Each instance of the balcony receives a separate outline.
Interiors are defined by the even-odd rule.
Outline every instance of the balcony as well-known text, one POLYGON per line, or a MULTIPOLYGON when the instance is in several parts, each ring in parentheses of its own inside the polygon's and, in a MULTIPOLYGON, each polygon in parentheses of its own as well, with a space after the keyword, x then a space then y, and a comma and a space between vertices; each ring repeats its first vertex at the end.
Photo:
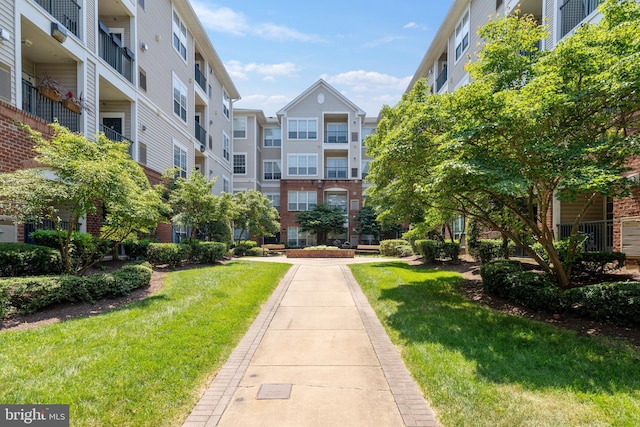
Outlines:
POLYGON ((80 132, 80 114, 72 111, 64 107, 62 102, 52 100, 43 96, 36 87, 24 79, 22 82, 22 107, 23 111, 30 113, 44 120, 49 123, 53 123, 57 119, 60 124, 66 127, 73 132, 80 132))
POLYGON ((202 146, 206 146, 207 133, 205 129, 198 123, 195 123, 195 127, 194 132, 196 138, 200 143, 202 146))
POLYGON ((129 143, 129 153, 132 157, 133 153, 133 143, 131 139, 121 134, 107 126, 100 124, 99 127, 99 131, 104 133, 106 137, 112 141, 121 142, 125 142, 129 143))
POLYGON ((348 177, 348 168, 346 167, 328 167, 326 168, 325 169, 325 179, 347 179, 348 177))
POLYGON ((560 6, 561 32, 560 38, 564 37, 573 29, 577 26, 588 16, 597 9, 598 5, 604 2, 604 0, 567 0, 560 6))
POLYGON ((348 143, 348 132, 346 131, 341 131, 327 130, 325 136, 325 143, 348 143))
POLYGON ((197 83, 205 92, 206 94, 207 88, 207 81, 205 76, 202 72, 198 66, 196 66, 195 69, 195 80, 197 83))
MULTIPOLYGON (((603 220, 601 221, 593 221, 583 222, 579 224, 579 233, 588 237, 584 244, 584 250, 588 252, 599 251, 611 252, 613 249, 613 220, 603 220)), ((558 224, 559 235, 559 239, 569 238, 573 224, 558 224)))
POLYGON ((447 65, 445 63, 442 70, 436 79, 436 94, 440 91, 447 81, 448 75, 447 65))
POLYGON ((36 0, 34 1, 43 8, 58 21, 77 37, 80 38, 80 26, 81 6, 73 0, 36 0))
MULTIPOLYGON (((29 221, 24 223, 24 242, 30 244, 35 244, 34 240, 31 237, 31 233, 38 230, 53 230, 57 229, 64 230, 69 230, 70 226, 70 222, 66 221, 59 221, 56 225, 52 220, 44 219, 38 222, 33 221, 29 221)), ((75 224, 75 231, 80 231, 81 227, 80 223, 75 224)))
POLYGON ((103 59, 113 68, 130 82, 133 83, 133 68, 135 57, 134 53, 128 48, 123 46, 122 40, 117 36, 110 33, 108 27, 99 20, 99 56, 103 59))

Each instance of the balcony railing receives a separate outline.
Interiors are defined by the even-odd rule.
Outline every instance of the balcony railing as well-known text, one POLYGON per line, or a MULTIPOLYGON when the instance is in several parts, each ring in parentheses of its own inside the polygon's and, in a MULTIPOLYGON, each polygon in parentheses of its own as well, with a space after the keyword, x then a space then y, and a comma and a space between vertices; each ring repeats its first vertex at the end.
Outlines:
POLYGON ((80 38, 80 13, 81 7, 75 0, 35 0, 36 2, 77 37, 80 38))
POLYGON ((568 34, 571 30, 581 23, 586 17, 596 10, 599 4, 603 3, 604 0, 567 0, 560 6, 561 22, 561 38, 568 34))
POLYGON ((205 75, 202 72, 199 67, 195 67, 195 80, 202 89, 206 92, 207 82, 205 75))
MULTIPOLYGON (((613 220, 604 220, 602 221, 595 221, 583 222, 579 224, 579 233, 587 236, 587 239, 584 244, 584 249, 589 252, 598 251, 604 251, 609 252, 613 250, 613 220)), ((573 224, 559 224, 559 239, 569 238, 573 224)))
POLYGON ((436 81, 436 93, 439 92, 447 81, 448 75, 447 65, 445 64, 440 74, 437 76, 436 81))
POLYGON ((74 112, 64 107, 62 103, 58 101, 54 101, 41 95, 37 88, 27 81, 23 79, 22 84, 22 107, 23 111, 30 113, 44 120, 49 123, 53 123, 56 118, 61 125, 66 127, 73 132, 80 132, 80 114, 74 112))
POLYGON ((344 167, 327 167, 325 170, 325 179, 347 179, 348 175, 348 168, 344 167))
MULTIPOLYGON (((30 236, 31 233, 37 230, 52 230, 56 229, 56 225, 53 221, 46 219, 39 222, 28 221, 24 223, 24 243, 35 244, 34 240, 30 236)), ((58 224, 59 229, 63 230, 68 231, 70 227, 70 222, 66 221, 59 221, 58 224)), ((79 231, 82 224, 77 223, 75 227, 75 231, 79 231)))
POLYGON ((103 59, 113 68, 127 79, 128 81, 133 83, 133 67, 135 56, 133 52, 128 48, 123 46, 122 40, 116 35, 111 34, 107 26, 103 23, 99 21, 100 34, 99 49, 99 56, 103 59))
POLYGON ((99 127, 100 132, 103 132, 107 138, 113 141, 122 142, 127 142, 129 145, 129 154, 133 157, 133 143, 131 139, 123 135, 109 127, 102 124, 100 124, 99 127))
POLYGON ((196 139, 200 142, 201 145, 206 145, 207 132, 206 131, 200 124, 196 123, 195 122, 195 127, 194 131, 196 139))
POLYGON ((348 132, 346 131, 326 131, 325 139, 325 143, 347 143, 348 141, 348 132))

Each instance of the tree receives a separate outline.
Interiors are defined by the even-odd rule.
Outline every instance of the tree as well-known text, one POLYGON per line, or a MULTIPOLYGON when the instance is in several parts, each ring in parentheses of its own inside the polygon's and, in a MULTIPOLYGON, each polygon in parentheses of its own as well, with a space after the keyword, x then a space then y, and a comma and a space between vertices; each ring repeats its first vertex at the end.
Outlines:
POLYGON ((607 0, 600 8, 604 16, 601 24, 581 26, 552 51, 537 52, 536 43, 546 37, 545 28, 537 25, 532 17, 509 17, 488 23, 479 32, 486 42, 475 63, 469 66, 472 82, 450 94, 431 95, 422 81, 394 108, 385 107, 377 132, 368 139, 370 153, 374 158, 368 178, 375 184, 370 194, 372 200, 397 216, 436 211, 454 212, 476 219, 512 240, 554 277, 561 288, 570 287, 571 264, 579 243, 578 227, 598 194, 613 198, 627 196, 635 183, 624 177, 628 158, 640 155, 638 140, 630 131, 638 128, 640 102, 640 25, 640 5, 633 1, 607 0), (567 259, 561 259, 555 248, 550 213, 554 199, 581 203, 581 209, 574 219, 567 259), (539 242, 548 256, 542 257, 532 250, 531 242, 539 242))
POLYGON ((231 217, 236 229, 240 230, 240 235, 239 239, 248 232, 249 236, 260 237, 270 237, 275 235, 280 229, 280 223, 278 222, 279 214, 277 210, 272 206, 272 202, 261 192, 252 189, 244 192, 239 192, 233 195, 233 207, 231 217))
POLYGON ((369 235, 373 236, 375 240, 379 240, 382 230, 382 226, 377 219, 377 214, 373 207, 369 206, 364 206, 358 213, 357 218, 356 218, 359 224, 355 231, 361 235, 369 235))
MULTIPOLYGON (((228 222, 232 204, 230 195, 225 193, 220 196, 213 195, 211 191, 216 179, 209 180, 197 170, 193 170, 186 179, 178 176, 172 184, 168 192, 168 202, 173 211, 173 222, 190 228, 190 239, 195 239, 198 229, 206 224, 223 220, 228 222)), ((166 178, 174 175, 175 170, 171 169, 165 173, 166 178)))
POLYGON ((36 160, 43 168, 26 169, 0 175, 0 209, 3 213, 14 216, 17 222, 51 220, 57 230, 62 230, 62 215, 68 219, 68 230, 60 234, 60 244, 65 271, 82 275, 101 258, 89 255, 83 265, 73 266, 70 251, 72 234, 81 219, 90 214, 97 214, 103 208, 103 226, 100 237, 117 245, 134 232, 151 232, 167 212, 167 208, 162 201, 159 189, 151 187, 142 169, 128 154, 128 144, 112 141, 100 133, 94 142, 81 135, 70 131, 57 123, 52 123, 53 137, 49 139, 27 126, 22 126, 30 135, 35 144, 36 160))
POLYGON ((309 231, 318 235, 318 242, 326 242, 328 232, 342 233, 345 231, 346 215, 345 211, 341 208, 336 206, 330 206, 325 203, 317 204, 312 210, 297 212, 297 220, 301 227, 303 232, 309 231))

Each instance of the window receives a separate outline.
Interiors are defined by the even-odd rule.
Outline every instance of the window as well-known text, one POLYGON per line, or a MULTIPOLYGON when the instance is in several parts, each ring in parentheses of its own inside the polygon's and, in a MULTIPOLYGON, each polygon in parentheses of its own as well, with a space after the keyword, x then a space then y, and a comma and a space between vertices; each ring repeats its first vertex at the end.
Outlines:
POLYGON ((141 164, 146 165, 147 163, 147 147, 145 143, 139 142, 138 145, 138 162, 141 164))
POLYGON ((147 79, 146 72, 141 68, 139 68, 139 85, 140 89, 146 92, 147 90, 147 79))
POLYGON ((328 123, 327 126, 327 133, 325 142, 330 143, 347 143, 347 137, 348 131, 347 124, 337 123, 328 123))
POLYGON ((176 173, 176 178, 181 177, 186 179, 187 175, 187 151, 178 146, 174 144, 174 159, 173 164, 174 168, 178 169, 176 173))
POLYGON ((264 180, 277 180, 281 179, 281 161, 264 161, 263 165, 264 173, 264 180))
POLYGON ((229 178, 223 176, 223 192, 229 193, 230 191, 230 182, 229 178))
POLYGON ((185 122, 187 121, 187 89, 185 85, 174 75, 173 80, 173 112, 185 122))
POLYGON ((187 43, 187 35, 186 28, 184 24, 178 14, 174 10, 173 15, 173 23, 172 27, 173 33, 173 47, 186 62, 187 56, 187 51, 186 47, 187 43))
POLYGON ((327 205, 334 208, 338 208, 347 213, 347 194, 343 192, 340 193, 327 193, 325 197, 325 201, 327 205))
POLYGON ((266 194, 265 195, 271 202, 272 208, 273 206, 276 210, 280 211, 280 194, 274 194, 266 194))
POLYGON ((236 138, 247 138, 247 119, 246 117, 243 117, 239 118, 234 118, 233 121, 233 137, 236 138))
POLYGON ((234 154, 233 157, 233 170, 234 174, 246 174, 246 154, 234 154))
POLYGON ((455 32, 455 42, 456 46, 455 53, 455 59, 458 60, 466 50, 469 44, 469 11, 467 10, 460 21, 456 27, 455 32))
POLYGON ((313 209, 317 204, 317 192, 313 191, 288 191, 288 211, 305 211, 313 209))
POLYGON ((223 157, 228 163, 230 160, 230 140, 227 134, 223 132, 223 157))
POLYGON ((145 0, 138 0, 138 3, 143 10, 145 9, 145 0))
POLYGON ((288 119, 288 139, 299 139, 303 140, 312 139, 317 139, 317 119, 288 119))
POLYGON ((362 146, 365 146, 365 140, 368 135, 376 133, 375 132, 375 128, 363 128, 362 131, 362 146))
POLYGON ((291 175, 307 176, 310 175, 317 175, 317 162, 318 158, 317 154, 290 154, 287 159, 288 165, 288 174, 291 175))
POLYGON ((364 160, 361 162, 362 178, 360 178, 364 180, 368 174, 370 166, 370 160, 364 160))
POLYGON ((230 99, 226 91, 224 89, 223 91, 223 112, 224 116, 228 119, 230 118, 230 107, 231 109, 230 99))
POLYGON ((300 231, 299 227, 288 227, 288 234, 287 245, 291 247, 301 247, 306 246, 312 244, 310 237, 310 232, 304 232, 300 231))
POLYGON ((347 179, 347 169, 348 171, 347 159, 341 158, 327 158, 327 164, 326 179, 347 179))
POLYGON ((264 130, 264 147, 281 147, 281 128, 268 128, 264 130))

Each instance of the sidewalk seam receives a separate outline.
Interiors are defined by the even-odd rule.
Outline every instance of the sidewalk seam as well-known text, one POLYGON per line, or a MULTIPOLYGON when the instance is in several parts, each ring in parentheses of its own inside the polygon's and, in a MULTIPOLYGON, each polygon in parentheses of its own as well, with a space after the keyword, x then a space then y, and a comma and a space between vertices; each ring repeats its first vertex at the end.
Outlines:
POLYGON ((273 318, 300 265, 293 265, 289 270, 265 304, 247 332, 230 355, 227 361, 221 368, 212 382, 207 388, 183 424, 183 427, 212 427, 217 425, 231 400, 252 359, 259 344, 263 338, 269 325, 273 318))
POLYGON ((347 265, 340 265, 341 269, 372 345, 404 422, 405 426, 436 427, 440 425, 414 379, 409 372, 374 311, 347 265))

